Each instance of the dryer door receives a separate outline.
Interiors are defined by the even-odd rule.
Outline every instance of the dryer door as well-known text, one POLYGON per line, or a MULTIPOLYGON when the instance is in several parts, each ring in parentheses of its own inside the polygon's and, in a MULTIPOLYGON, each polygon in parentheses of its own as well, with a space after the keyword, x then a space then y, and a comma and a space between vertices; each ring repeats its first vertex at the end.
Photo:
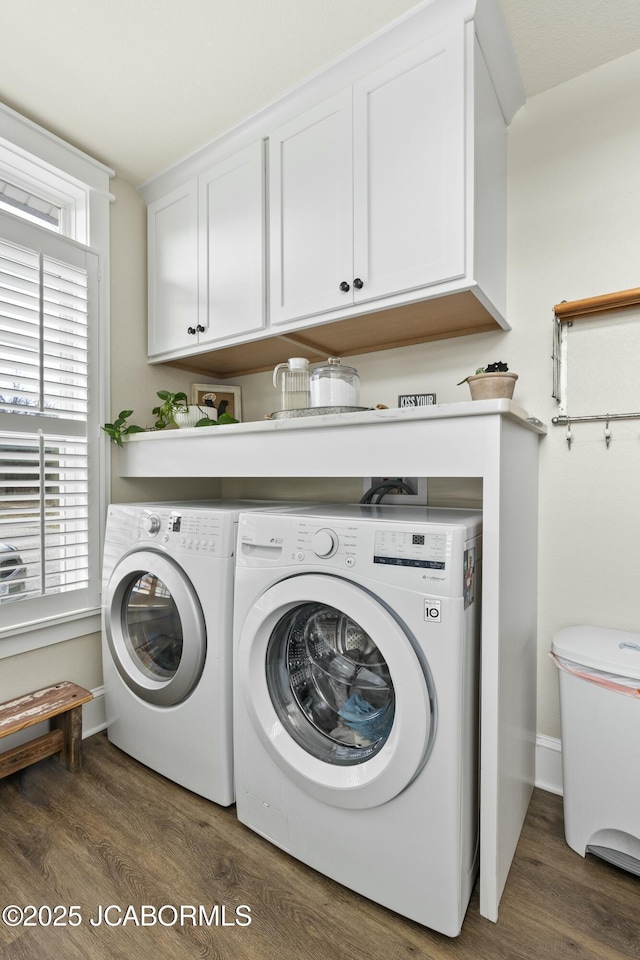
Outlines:
POLYGON ((106 589, 104 600, 104 627, 114 664, 127 686, 142 699, 153 704, 168 706, 181 702, 188 696, 198 681, 203 669, 206 651, 206 630, 202 610, 193 586, 182 569, 168 557, 152 550, 137 550, 123 557, 115 567, 106 589))
POLYGON ((406 628, 374 596, 353 583, 333 576, 308 574, 292 577, 269 588, 251 610, 241 628, 237 652, 239 680, 246 708, 262 744, 282 771, 308 793, 333 805, 348 808, 373 807, 390 800, 408 785, 427 760, 435 732, 436 700, 428 665, 422 661, 406 628))

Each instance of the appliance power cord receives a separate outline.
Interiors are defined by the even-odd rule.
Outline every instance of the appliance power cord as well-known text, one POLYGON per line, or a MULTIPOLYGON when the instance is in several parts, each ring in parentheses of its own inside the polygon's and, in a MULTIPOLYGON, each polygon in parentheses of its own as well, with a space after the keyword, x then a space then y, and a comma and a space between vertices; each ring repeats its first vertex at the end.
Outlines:
POLYGON ((394 491, 402 490, 409 495, 415 495, 415 491, 405 482, 398 480, 393 481, 384 481, 374 485, 367 490, 359 502, 361 504, 377 504, 381 502, 386 495, 394 491))

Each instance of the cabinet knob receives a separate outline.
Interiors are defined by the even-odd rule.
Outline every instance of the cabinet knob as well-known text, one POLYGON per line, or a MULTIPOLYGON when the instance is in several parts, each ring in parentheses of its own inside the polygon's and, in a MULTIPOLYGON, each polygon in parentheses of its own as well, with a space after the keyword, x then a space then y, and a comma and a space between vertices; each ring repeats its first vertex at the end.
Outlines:
POLYGON ((201 333, 205 331, 205 327, 199 324, 198 324, 196 328, 197 333, 201 333))
POLYGON ((196 330, 194 327, 190 326, 188 328, 188 334, 190 335, 194 335, 196 334, 196 330))
POLYGON ((364 285, 363 281, 359 278, 355 278, 353 282, 353 285, 355 289, 362 289, 364 285))
POLYGON ((342 292, 347 292, 350 290, 350 286, 348 282, 344 281, 340 283, 339 288, 342 292))

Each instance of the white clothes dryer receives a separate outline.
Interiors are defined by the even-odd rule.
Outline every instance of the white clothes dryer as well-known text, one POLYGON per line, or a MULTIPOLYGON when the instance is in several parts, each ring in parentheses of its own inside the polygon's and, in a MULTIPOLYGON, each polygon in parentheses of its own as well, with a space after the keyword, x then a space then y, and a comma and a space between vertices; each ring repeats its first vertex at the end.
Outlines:
POLYGON ((146 503, 111 505, 108 510, 103 561, 103 668, 108 740, 145 765, 190 790, 224 806, 234 801, 232 749, 232 640, 234 557, 239 510, 269 509, 264 501, 194 501, 181 503, 146 503))
POLYGON ((240 515, 235 590, 234 666, 234 739, 237 813, 240 821, 311 867, 396 912, 450 936, 458 935, 468 904, 478 864, 478 689, 481 511, 329 504, 271 515, 255 512, 240 515))

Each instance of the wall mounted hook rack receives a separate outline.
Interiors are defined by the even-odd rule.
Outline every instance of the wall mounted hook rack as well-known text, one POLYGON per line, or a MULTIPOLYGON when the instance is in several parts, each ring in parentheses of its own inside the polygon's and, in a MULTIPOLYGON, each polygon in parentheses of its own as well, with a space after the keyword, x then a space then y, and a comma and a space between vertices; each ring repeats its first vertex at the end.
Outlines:
POLYGON ((559 414, 551 419, 554 425, 567 427, 566 441, 570 451, 573 435, 570 427, 576 423, 601 421, 605 422, 604 438, 608 450, 612 437, 609 421, 639 419, 640 412, 570 416, 568 408, 568 331, 573 325, 574 320, 583 319, 627 309, 640 307, 640 288, 631 289, 575 301, 564 301, 554 306, 553 347, 552 355, 553 365, 553 396, 559 403, 559 414))

